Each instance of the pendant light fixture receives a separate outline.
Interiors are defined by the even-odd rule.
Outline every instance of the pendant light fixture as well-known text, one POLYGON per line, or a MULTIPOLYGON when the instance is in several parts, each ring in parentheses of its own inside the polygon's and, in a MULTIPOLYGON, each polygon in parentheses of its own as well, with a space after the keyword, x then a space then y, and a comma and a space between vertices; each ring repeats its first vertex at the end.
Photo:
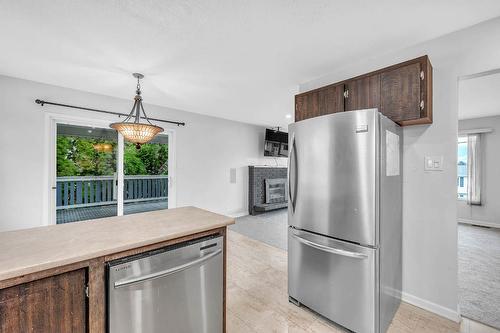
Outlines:
POLYGON ((163 132, 164 129, 151 123, 148 118, 144 110, 142 103, 140 80, 144 78, 144 75, 139 73, 133 73, 133 75, 137 80, 136 95, 134 99, 134 104, 130 112, 123 122, 111 123, 110 127, 116 130, 123 135, 126 140, 135 144, 137 149, 141 149, 141 145, 150 141, 159 133, 163 132), (140 123, 142 113, 144 118, 147 122, 140 123))

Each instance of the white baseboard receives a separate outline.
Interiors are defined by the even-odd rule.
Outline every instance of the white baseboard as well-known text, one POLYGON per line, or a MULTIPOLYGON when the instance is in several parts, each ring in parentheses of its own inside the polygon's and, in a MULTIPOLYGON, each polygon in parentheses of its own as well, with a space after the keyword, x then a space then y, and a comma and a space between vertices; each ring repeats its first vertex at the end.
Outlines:
POLYGON ((491 222, 477 220, 473 220, 467 219, 458 218, 457 221, 459 223, 465 224, 476 225, 487 227, 500 228, 500 224, 491 222))
POLYGON ((244 216, 249 215, 249 212, 247 211, 243 211, 234 213, 227 214, 227 215, 233 218, 236 218, 244 216))
POLYGON ((453 310, 415 296, 404 292, 402 292, 402 301, 436 314, 443 317, 458 323, 462 319, 458 312, 458 310, 453 310))

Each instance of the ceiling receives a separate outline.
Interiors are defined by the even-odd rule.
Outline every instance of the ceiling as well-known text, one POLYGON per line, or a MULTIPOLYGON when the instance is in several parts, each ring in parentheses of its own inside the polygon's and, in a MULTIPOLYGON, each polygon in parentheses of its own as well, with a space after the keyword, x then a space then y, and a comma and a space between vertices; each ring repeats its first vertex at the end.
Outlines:
POLYGON ((492 71, 475 76, 459 81, 459 119, 466 119, 500 115, 500 69, 498 70, 492 71))
POLYGON ((106 0, 0 0, 0 38, 2 45, 0 56, 0 74, 28 79, 116 97, 132 98, 135 87, 131 72, 144 72, 143 95, 145 102, 245 122, 272 126, 287 124, 286 115, 293 113, 293 96, 299 84, 333 71, 355 59, 382 54, 422 42, 500 15, 500 1, 496 0, 378 0, 314 0, 245 0, 106 0))

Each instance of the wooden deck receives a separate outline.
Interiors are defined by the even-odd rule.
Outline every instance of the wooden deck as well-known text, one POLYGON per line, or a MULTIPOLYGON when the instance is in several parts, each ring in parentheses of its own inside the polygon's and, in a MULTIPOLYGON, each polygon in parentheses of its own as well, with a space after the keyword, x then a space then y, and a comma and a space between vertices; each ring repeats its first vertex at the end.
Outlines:
MULTIPOLYGON (((116 216, 117 212, 117 204, 111 204, 111 205, 83 207, 62 209, 57 211, 56 219, 56 223, 60 224, 93 219, 116 216)), ((168 199, 163 199, 161 200, 157 200, 142 202, 132 202, 124 204, 124 215, 157 210, 168 208, 168 199)))

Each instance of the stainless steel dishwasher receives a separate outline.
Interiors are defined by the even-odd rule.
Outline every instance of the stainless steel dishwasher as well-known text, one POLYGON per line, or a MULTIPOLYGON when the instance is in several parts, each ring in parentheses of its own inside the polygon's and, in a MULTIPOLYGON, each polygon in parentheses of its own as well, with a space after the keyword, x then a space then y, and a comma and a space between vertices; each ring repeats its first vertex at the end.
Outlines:
POLYGON ((114 261, 108 264, 108 332, 113 333, 222 333, 223 327, 223 236, 212 236, 175 245, 158 250, 114 261))

